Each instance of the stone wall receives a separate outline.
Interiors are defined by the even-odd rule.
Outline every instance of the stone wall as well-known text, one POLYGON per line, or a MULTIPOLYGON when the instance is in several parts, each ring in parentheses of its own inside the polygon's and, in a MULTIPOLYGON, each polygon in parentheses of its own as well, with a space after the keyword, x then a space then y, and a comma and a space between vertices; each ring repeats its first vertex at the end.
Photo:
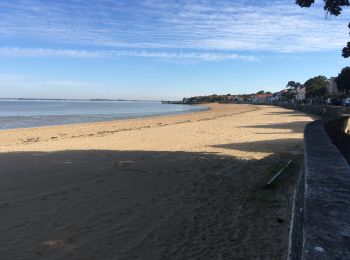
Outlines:
MULTIPOLYGON (((298 187, 295 195, 291 231, 289 253, 289 260, 339 259, 350 259, 350 166, 337 148, 333 143, 330 137, 335 138, 340 135, 345 135, 344 126, 348 125, 348 117, 343 117, 330 121, 325 119, 312 122, 307 125, 304 133, 305 153, 304 168, 300 177, 298 187), (329 135, 326 133, 326 127, 329 131, 329 135)), ((328 114, 338 112, 332 107, 328 114)))
POLYGON ((338 116, 345 114, 350 114, 350 107, 335 106, 323 105, 317 105, 297 104, 285 104, 279 103, 281 104, 275 104, 289 109, 293 109, 303 111, 303 112, 315 115, 322 116, 328 118, 335 118, 338 116))
POLYGON ((325 128, 329 136, 333 142, 337 147, 348 162, 350 165, 350 131, 349 133, 350 127, 350 121, 348 116, 342 116, 335 119, 331 120, 330 120, 325 124, 325 128))

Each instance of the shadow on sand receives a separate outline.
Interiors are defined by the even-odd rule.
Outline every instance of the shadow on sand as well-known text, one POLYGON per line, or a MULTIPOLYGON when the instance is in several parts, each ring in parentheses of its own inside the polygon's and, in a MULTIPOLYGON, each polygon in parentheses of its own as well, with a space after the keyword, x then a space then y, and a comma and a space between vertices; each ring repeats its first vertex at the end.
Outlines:
POLYGON ((314 120, 318 119, 319 117, 314 115, 305 113, 305 110, 304 112, 296 110, 288 110, 286 111, 274 111, 265 113, 265 115, 282 115, 297 117, 305 117, 306 114, 311 118, 314 120))
POLYGON ((290 130, 291 132, 298 133, 303 133, 303 130, 306 124, 310 122, 311 121, 295 121, 297 122, 282 123, 274 124, 258 125, 254 125, 244 126, 244 128, 248 128, 267 129, 277 129, 290 130))
POLYGON ((276 147, 280 147, 284 154, 303 154, 302 144, 299 139, 291 138, 285 138, 283 139, 278 139, 259 141, 250 142, 236 143, 217 145, 215 145, 212 147, 219 148, 235 150, 251 152, 261 152, 272 153, 276 152, 276 147))
MULTIPOLYGON (((258 192, 256 185, 261 179, 267 168, 281 159, 279 154, 272 155, 262 160, 242 160, 232 157, 209 153, 201 153, 146 151, 87 151, 34 152, 0 153, 0 211, 0 226, 2 259, 64 259, 250 259, 281 259, 286 253, 290 204, 279 192, 269 194, 264 202, 252 200, 252 195, 258 192)), ((236 149, 260 151, 269 151, 268 145, 256 142, 254 143, 223 145, 225 149, 236 149)), ((296 174, 293 174, 286 184, 291 194, 296 174)), ((274 142, 290 142, 285 139, 274 142)))

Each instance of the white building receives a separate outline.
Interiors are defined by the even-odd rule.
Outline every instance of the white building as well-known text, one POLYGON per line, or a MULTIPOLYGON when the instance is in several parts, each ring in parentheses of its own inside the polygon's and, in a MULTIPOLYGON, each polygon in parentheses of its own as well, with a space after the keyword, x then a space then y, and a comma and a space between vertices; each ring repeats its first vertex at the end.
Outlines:
POLYGON ((278 92, 273 93, 271 97, 268 99, 271 101, 282 101, 283 99, 283 95, 288 92, 288 89, 284 89, 278 92))
POLYGON ((297 101, 301 101, 305 100, 306 96, 306 88, 304 87, 300 87, 302 88, 298 88, 296 91, 296 95, 295 97, 297 101))
POLYGON ((332 77, 328 79, 327 93, 328 92, 330 94, 334 94, 339 93, 339 91, 337 87, 336 80, 335 82, 336 77, 332 77))

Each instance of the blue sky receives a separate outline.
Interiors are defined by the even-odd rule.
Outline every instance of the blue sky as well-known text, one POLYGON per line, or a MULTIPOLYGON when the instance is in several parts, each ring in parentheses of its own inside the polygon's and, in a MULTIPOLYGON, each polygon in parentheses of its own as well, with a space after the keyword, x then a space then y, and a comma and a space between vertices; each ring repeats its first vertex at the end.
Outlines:
POLYGON ((276 91, 284 87, 289 80, 304 81, 315 75, 336 76, 342 68, 348 65, 349 60, 341 58, 341 50, 349 39, 347 25, 350 20, 350 12, 346 9, 340 17, 327 17, 322 8, 322 1, 309 9, 302 9, 295 5, 293 0, 268 1, 238 0, 96 0, 92 1, 78 0, 0 0, 0 97, 69 98, 178 99, 187 96, 211 94, 232 94, 256 92, 262 89, 276 91))

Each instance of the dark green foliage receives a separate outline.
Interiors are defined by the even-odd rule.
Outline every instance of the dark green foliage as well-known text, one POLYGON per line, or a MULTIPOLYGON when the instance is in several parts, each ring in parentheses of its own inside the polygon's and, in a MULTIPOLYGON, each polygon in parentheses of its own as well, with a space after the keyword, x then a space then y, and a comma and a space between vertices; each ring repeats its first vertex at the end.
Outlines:
MULTIPOLYGON (((214 95, 200 96, 196 96, 187 98, 183 98, 182 102, 191 104, 194 103, 199 103, 218 102, 224 102, 243 101, 247 101, 251 100, 254 95, 255 97, 255 94, 249 94, 229 95, 231 94, 222 95, 212 94, 214 95)), ((271 94, 271 92, 267 92, 263 90, 260 91, 256 93, 259 94, 271 94)))
POLYGON ((286 88, 293 89, 297 89, 301 87, 302 86, 301 83, 293 81, 289 81, 286 86, 286 88))
POLYGON ((316 1, 314 0, 296 0, 296 4, 297 4, 302 7, 309 7, 316 1))
POLYGON ((350 89, 350 67, 344 67, 341 72, 336 79, 336 83, 338 88, 340 91, 344 91, 347 93, 349 93, 350 89))
POLYGON ((228 101, 228 96, 226 95, 220 95, 212 94, 214 95, 202 96, 198 96, 187 98, 186 101, 188 103, 201 103, 206 102, 224 102, 228 101))
POLYGON ((304 84, 304 85, 306 88, 306 98, 309 99, 320 99, 324 98, 327 92, 327 88, 328 82, 327 78, 324 76, 318 76, 307 80, 304 84))
POLYGON ((292 91, 288 91, 282 94, 282 99, 285 101, 293 100, 295 96, 295 95, 292 91))
MULTIPOLYGON (((332 15, 338 16, 342 11, 342 6, 349 6, 349 0, 324 0, 324 10, 328 13, 332 15)), ((310 7, 313 3, 314 5, 315 0, 296 0, 296 4, 297 4, 301 7, 310 7)), ((345 59, 346 58, 350 57, 350 42, 348 42, 346 46, 345 46, 342 51, 342 55, 345 59)), ((349 27, 350 29, 350 25, 349 23, 349 27)))
MULTIPOLYGON (((349 6, 349 1, 347 0, 324 0, 324 10, 328 12, 333 15, 337 16, 341 13, 342 9, 341 6, 349 6)), ((310 7, 313 3, 314 5, 315 0, 296 0, 296 4, 297 4, 302 7, 310 7)))
POLYGON ((341 6, 349 6, 349 1, 347 0, 324 0, 325 4, 324 8, 325 10, 333 15, 337 16, 341 13, 342 9, 341 6))
POLYGON ((346 48, 345 46, 342 50, 342 56, 346 58, 350 57, 350 42, 348 42, 346 48))

